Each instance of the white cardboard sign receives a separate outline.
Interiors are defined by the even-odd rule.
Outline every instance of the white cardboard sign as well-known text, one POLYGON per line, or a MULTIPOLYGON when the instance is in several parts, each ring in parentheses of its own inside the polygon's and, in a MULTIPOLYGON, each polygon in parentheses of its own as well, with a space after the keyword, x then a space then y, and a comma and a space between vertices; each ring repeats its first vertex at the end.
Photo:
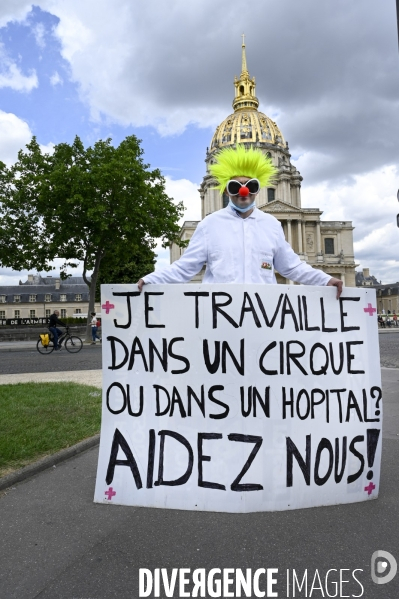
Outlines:
POLYGON ((345 288, 340 301, 335 299, 336 288, 269 285, 191 285, 148 285, 140 295, 136 285, 102 285, 103 393, 101 437, 95 496, 95 502, 139 506, 231 512, 273 511, 363 501, 377 498, 380 478, 382 402, 375 290, 345 288))

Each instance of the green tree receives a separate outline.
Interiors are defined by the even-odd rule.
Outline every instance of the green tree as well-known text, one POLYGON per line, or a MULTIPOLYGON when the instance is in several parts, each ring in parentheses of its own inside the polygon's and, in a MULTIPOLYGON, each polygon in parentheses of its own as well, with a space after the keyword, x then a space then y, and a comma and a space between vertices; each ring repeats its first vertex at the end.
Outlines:
POLYGON ((18 161, 8 169, 4 163, 0 163, 0 224, 2 228, 0 243, 0 263, 16 270, 27 269, 48 270, 50 262, 57 257, 62 259, 61 276, 65 277, 67 268, 77 266, 77 260, 83 261, 83 277, 89 288, 89 313, 94 310, 95 293, 102 260, 107 256, 116 256, 115 263, 122 265, 125 258, 129 261, 129 256, 124 256, 123 250, 129 248, 155 248, 155 238, 162 238, 165 248, 171 240, 177 240, 179 218, 183 212, 182 204, 176 205, 166 194, 162 175, 158 169, 152 170, 143 161, 140 141, 133 135, 128 137, 117 147, 111 146, 111 140, 99 141, 86 149, 78 136, 72 144, 62 143, 55 146, 53 154, 42 154, 35 137, 18 155, 18 161))
POLYGON ((156 256, 154 252, 150 247, 143 244, 139 246, 125 246, 121 244, 116 252, 106 254, 101 263, 101 269, 97 280, 96 297, 96 301, 100 301, 100 288, 101 284, 127 284, 138 281, 141 278, 154 270, 156 256))

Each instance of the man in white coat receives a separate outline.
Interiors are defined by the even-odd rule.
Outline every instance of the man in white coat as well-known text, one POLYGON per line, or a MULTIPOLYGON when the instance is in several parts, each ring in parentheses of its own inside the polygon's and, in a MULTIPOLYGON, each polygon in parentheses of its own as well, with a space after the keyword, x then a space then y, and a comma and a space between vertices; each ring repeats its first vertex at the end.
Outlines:
POLYGON ((137 282, 140 292, 145 284, 160 284, 183 283, 192 279, 206 263, 206 270, 203 280, 204 284, 224 283, 247 284, 276 284, 275 269, 283 276, 291 280, 308 285, 333 286, 337 287, 337 299, 342 292, 343 282, 301 261, 286 241, 280 222, 275 217, 256 208, 255 199, 261 187, 267 186, 276 172, 275 168, 260 150, 251 148, 247 150, 241 145, 235 149, 231 148, 221 151, 216 158, 217 162, 210 167, 210 171, 217 180, 219 190, 228 194, 230 200, 228 206, 207 216, 200 222, 183 255, 176 261, 164 269, 147 275, 137 282))

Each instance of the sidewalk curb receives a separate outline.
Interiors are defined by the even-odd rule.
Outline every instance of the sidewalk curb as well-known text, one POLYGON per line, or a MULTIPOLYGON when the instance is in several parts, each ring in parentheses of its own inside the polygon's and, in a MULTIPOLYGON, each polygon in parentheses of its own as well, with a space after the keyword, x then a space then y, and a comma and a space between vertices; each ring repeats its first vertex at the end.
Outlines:
POLYGON ((399 327, 390 327, 392 328, 387 327, 389 328, 378 328, 378 333, 380 334, 395 333, 399 333, 399 327))
POLYGON ((63 449, 53 455, 47 456, 35 462, 5 476, 0 478, 0 491, 2 491, 17 483, 21 482, 49 468, 98 445, 100 440, 100 434, 98 434, 76 444, 76 445, 63 449))

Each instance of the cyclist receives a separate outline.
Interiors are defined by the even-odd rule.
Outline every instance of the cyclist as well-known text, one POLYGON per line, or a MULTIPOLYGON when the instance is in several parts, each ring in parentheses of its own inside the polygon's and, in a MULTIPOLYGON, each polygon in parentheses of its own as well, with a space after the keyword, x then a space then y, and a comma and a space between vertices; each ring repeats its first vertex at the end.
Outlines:
POLYGON ((59 320, 59 311, 55 310, 53 314, 50 316, 49 323, 49 329, 53 336, 54 342, 54 350, 58 350, 61 349, 61 345, 58 344, 58 338, 62 335, 62 331, 56 327, 57 325, 65 327, 67 326, 63 322, 59 320))

